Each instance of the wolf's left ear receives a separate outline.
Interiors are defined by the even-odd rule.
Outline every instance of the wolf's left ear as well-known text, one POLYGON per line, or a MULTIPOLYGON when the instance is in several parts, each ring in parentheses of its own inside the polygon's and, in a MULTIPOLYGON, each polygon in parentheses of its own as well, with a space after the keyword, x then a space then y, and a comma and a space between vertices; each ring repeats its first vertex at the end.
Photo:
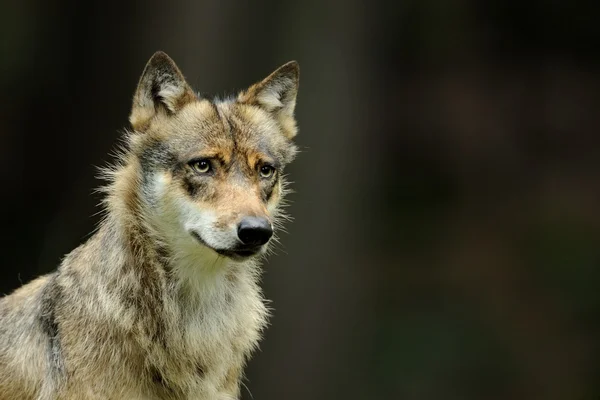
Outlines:
POLYGON ((294 112, 299 82, 299 64, 295 61, 290 61, 277 69, 266 78, 260 82, 253 85, 245 91, 240 93, 237 100, 242 103, 257 105, 261 107, 265 110, 274 114, 282 124, 284 128, 284 132, 289 139, 293 138, 297 132, 294 116, 294 112))
POLYGON ((196 96, 173 60, 164 52, 158 51, 149 60, 143 72, 134 95, 132 109, 129 119, 132 126, 135 130, 142 131, 146 128, 153 117, 159 113, 174 114, 186 104, 196 99, 196 96))

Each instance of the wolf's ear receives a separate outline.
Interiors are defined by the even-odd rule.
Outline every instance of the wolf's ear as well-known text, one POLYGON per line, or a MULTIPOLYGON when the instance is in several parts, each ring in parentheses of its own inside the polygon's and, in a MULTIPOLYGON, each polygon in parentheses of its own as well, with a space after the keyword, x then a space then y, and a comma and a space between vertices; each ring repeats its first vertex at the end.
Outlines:
POLYGON ((296 129, 294 117, 294 112, 299 82, 299 64, 295 61, 290 61, 280 67, 263 80, 253 85, 245 91, 240 93, 237 100, 242 103, 257 105, 274 114, 284 126, 286 135, 291 139, 296 133, 296 129))
POLYGON ((162 112, 168 114, 172 114, 176 112, 186 104, 196 99, 195 94, 174 62, 165 52, 158 51, 151 57, 146 66, 139 81, 138 86, 134 95, 132 109, 129 119, 132 126, 135 130, 144 130, 155 115, 162 112))

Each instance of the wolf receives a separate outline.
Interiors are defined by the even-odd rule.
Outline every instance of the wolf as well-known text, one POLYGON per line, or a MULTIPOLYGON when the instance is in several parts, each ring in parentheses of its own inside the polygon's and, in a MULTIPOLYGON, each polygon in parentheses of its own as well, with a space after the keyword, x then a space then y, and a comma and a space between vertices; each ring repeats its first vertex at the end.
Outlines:
POLYGON ((0 399, 7 400, 143 400, 230 400, 239 398, 244 366, 256 348, 270 313, 259 286, 260 264, 285 216, 282 209, 286 188, 284 170, 298 152, 293 140, 298 131, 294 114, 299 78, 298 62, 288 62, 261 81, 232 97, 221 99, 202 98, 193 91, 172 59, 158 51, 148 61, 135 92, 127 130, 115 165, 103 171, 108 183, 104 186, 103 217, 92 237, 65 257, 56 271, 30 282, 0 300, 0 399))

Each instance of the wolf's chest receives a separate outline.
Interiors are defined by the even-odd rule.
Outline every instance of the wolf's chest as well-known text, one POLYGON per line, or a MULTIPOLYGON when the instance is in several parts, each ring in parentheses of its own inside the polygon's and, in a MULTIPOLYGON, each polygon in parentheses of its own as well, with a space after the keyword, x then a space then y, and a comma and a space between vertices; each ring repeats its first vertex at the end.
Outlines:
POLYGON ((266 321, 266 309, 263 303, 259 288, 251 281, 241 281, 234 285, 222 284, 218 289, 206 294, 197 302, 186 306, 181 310, 181 323, 183 338, 183 343, 189 352, 196 353, 206 357, 224 358, 228 350, 246 352, 256 345, 261 330, 266 321))
POLYGON ((185 387, 195 387, 205 391, 217 393, 228 385, 233 372, 241 370, 249 354, 258 344, 260 333, 266 322, 267 313, 258 288, 253 282, 220 288, 202 297, 200 301, 186 304, 180 309, 178 321, 173 321, 171 340, 167 345, 165 356, 169 358, 169 363, 173 368, 165 372, 171 382, 178 382, 185 387))

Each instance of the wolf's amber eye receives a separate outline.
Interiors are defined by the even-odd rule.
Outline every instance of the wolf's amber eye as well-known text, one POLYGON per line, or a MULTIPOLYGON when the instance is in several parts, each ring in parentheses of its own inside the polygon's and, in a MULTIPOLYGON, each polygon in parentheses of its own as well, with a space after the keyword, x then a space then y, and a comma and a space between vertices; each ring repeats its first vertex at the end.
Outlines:
POLYGON ((208 173, 211 169, 211 165, 209 161, 207 160, 195 160, 191 162, 190 161, 190 165, 194 170, 195 172, 203 174, 208 173))
POLYGON ((268 178, 272 176, 275 171, 275 168, 269 165, 263 165, 260 169, 260 174, 262 178, 268 178))

